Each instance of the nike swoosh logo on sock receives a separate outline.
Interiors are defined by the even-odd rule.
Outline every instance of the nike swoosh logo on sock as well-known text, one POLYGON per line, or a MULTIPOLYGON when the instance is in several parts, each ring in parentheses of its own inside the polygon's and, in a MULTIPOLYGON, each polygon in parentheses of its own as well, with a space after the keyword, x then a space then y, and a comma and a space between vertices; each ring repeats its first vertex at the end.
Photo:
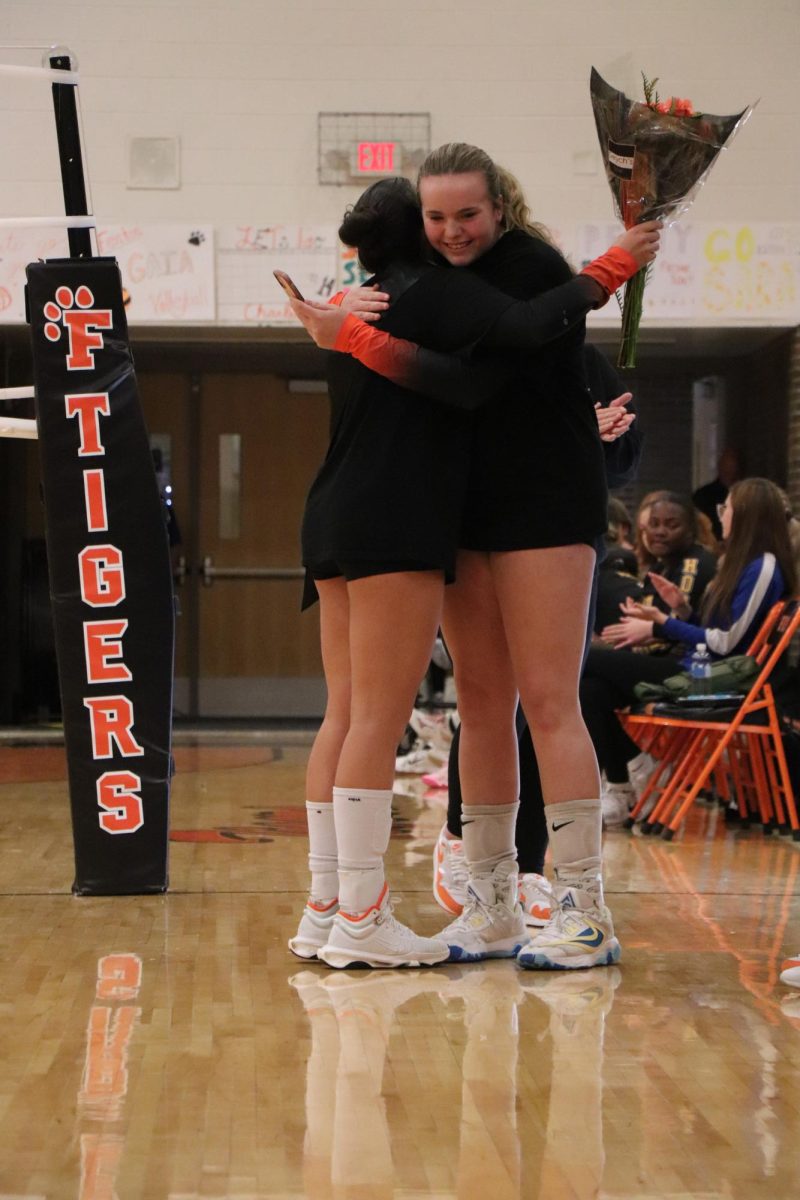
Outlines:
POLYGON ((570 819, 572 820, 565 821, 558 824, 552 823, 551 827, 553 832, 556 832, 570 824, 574 823, 574 819, 570 819))
POLYGON ((463 826, 475 823, 475 819, 473 819, 465 821, 466 820, 462 820, 461 824, 463 829, 463 826))

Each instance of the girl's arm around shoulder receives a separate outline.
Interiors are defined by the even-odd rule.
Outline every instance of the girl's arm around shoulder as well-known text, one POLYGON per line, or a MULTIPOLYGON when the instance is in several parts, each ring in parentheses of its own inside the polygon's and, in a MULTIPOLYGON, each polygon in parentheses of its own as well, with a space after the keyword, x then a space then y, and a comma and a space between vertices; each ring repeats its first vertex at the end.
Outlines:
POLYGON ((560 338, 579 324, 590 310, 603 300, 603 291, 595 281, 585 276, 569 277, 567 282, 524 300, 514 300, 503 291, 473 276, 462 268, 448 271, 447 288, 441 295, 440 328, 448 332, 446 336, 457 337, 460 344, 480 344, 482 348, 536 350, 560 338))

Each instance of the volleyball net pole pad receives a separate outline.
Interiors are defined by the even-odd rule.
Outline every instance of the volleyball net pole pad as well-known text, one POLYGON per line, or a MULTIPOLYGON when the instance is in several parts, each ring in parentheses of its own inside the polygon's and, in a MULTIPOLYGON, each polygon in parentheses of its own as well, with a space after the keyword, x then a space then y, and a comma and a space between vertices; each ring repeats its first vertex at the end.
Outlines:
MULTIPOLYGON (((26 305, 31 329, 37 425, 43 487, 48 565, 66 750, 75 860, 74 894, 82 895, 163 893, 168 887, 168 845, 175 610, 166 522, 136 383, 118 265, 114 258, 92 258, 89 229, 69 229, 70 257, 33 263, 27 267, 26 305)), ((74 83, 55 83, 53 95, 67 217, 85 215, 87 203, 74 83)), ((72 71, 68 54, 50 58, 51 68, 72 71)))

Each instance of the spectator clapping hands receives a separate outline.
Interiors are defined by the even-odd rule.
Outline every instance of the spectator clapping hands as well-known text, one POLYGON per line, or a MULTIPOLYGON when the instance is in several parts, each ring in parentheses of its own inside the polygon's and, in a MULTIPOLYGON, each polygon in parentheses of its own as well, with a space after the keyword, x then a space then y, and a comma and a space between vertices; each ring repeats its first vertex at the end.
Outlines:
POLYGON ((611 443, 615 441, 627 431, 635 420, 635 414, 626 412, 625 407, 632 399, 632 393, 626 392, 611 401, 607 407, 601 407, 598 403, 595 408, 601 440, 611 443))

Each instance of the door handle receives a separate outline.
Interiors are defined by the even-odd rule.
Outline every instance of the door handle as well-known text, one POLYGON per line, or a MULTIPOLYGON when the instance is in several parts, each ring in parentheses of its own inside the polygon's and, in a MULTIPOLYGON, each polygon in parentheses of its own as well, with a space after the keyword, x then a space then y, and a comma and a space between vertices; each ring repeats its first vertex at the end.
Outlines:
POLYGON ((231 566, 215 567, 211 556, 207 555, 203 559, 200 571, 201 578, 204 586, 210 587, 215 579, 283 581, 305 578, 305 569, 301 567, 267 567, 249 566, 243 567, 231 566))

